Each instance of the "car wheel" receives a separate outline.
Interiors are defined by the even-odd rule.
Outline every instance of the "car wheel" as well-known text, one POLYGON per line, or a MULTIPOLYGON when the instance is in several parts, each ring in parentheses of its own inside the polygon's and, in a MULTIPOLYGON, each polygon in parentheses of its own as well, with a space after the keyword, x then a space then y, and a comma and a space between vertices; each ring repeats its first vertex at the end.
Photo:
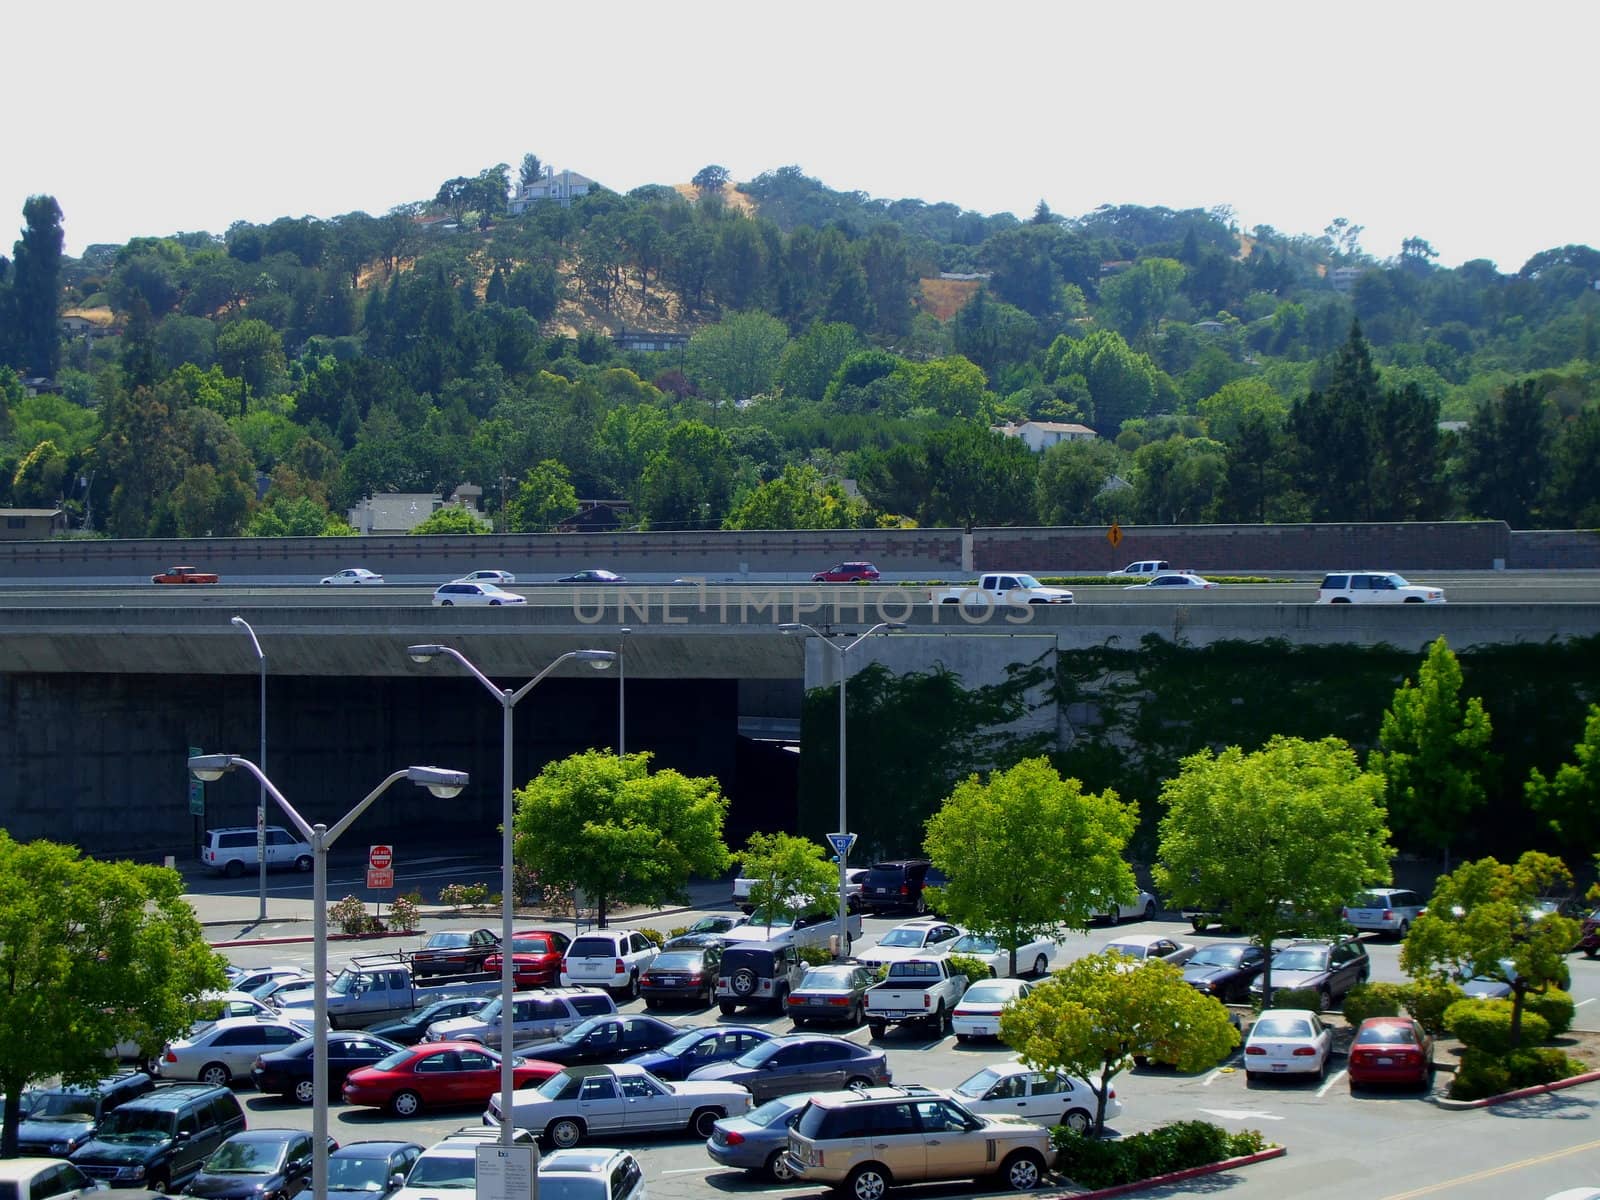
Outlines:
POLYGON ((241 861, 235 860, 231 860, 225 865, 224 874, 229 878, 241 878, 244 872, 244 867, 241 861))
POLYGON ((562 1149, 574 1147, 581 1141, 583 1134, 583 1127, 576 1119, 564 1118, 552 1122, 548 1127, 546 1133, 547 1139, 555 1148, 562 1149))
POLYGON ((1396 936, 1397 940, 1403 940, 1407 935, 1410 926, 1408 920, 1402 920, 1399 925, 1396 931, 1396 936))
POLYGON ((1154 920, 1157 914, 1157 904, 1153 899, 1146 904, 1144 911, 1144 919, 1148 921, 1154 920))
POLYGON ((1209 920, 1202 916, 1194 916, 1190 920, 1192 930, 1197 933, 1202 933, 1206 931, 1210 924, 1209 920))
POLYGON ((765 1169, 768 1176, 775 1181, 782 1183, 792 1182, 795 1178, 795 1174, 788 1164, 786 1149, 780 1149, 773 1152, 767 1160, 765 1169))
POLYGON ((214 1087, 228 1086, 231 1079, 231 1072, 225 1064, 218 1062, 205 1064, 197 1075, 197 1081, 214 1087))
POLYGON ((1335 597, 1330 602, 1334 604, 1347 604, 1352 602, 1346 597, 1335 597))
POLYGON ((925 898, 919 893, 912 906, 914 914, 919 917, 927 914, 927 903, 925 898))
POLYGON ((1065 1113, 1060 1123, 1073 1132, 1080 1134, 1087 1134, 1092 1127, 1093 1119, 1091 1115, 1086 1109, 1074 1108, 1065 1113))
POLYGON ((753 970, 749 968, 740 968, 731 976, 730 985, 734 993, 740 997, 748 997, 755 992, 757 984, 757 978, 753 970))
POLYGON ((970 1035, 964 1034, 958 1032, 955 1035, 956 1043, 963 1044, 970 1040, 970 1035))
POLYGON ((1247 1070, 1244 1072, 1246 1079, 1246 1087, 1255 1086, 1258 1080, 1258 1073, 1247 1070))
POLYGON ((422 1109, 422 1102, 419 1094, 409 1090, 403 1090, 396 1093, 391 1099, 389 1105, 391 1111, 395 1116, 408 1117, 416 1115, 422 1109))
POLYGON ((1006 1184, 1013 1190, 1022 1191, 1032 1190, 1040 1185, 1043 1179, 1044 1161, 1035 1151, 1023 1150, 1014 1153, 1005 1160, 1000 1173, 1006 1184))
POLYGON ((1047 957, 1043 954, 1039 954, 1036 958, 1033 967, 1033 974, 1037 977, 1042 977, 1047 973, 1048 969, 1047 957))
POLYGON ((1600 955, 1600 945, 1590 947, 1584 947, 1584 953, 1587 958, 1593 959, 1600 955))
POLYGON ((872 1080, 863 1076, 856 1076, 848 1079, 845 1086, 847 1090, 858 1090, 870 1088, 875 1085, 872 1080))
POLYGON ((645 998, 645 1005, 647 1009, 654 1010, 660 1006, 660 1002, 657 998, 650 997, 645 998))
POLYGON ((440 601, 440 605, 444 607, 448 607, 453 606, 454 602, 449 599, 445 599, 440 601))
POLYGON ((293 1097, 299 1104, 308 1105, 314 1102, 315 1095, 314 1083, 311 1079, 297 1080, 293 1088, 293 1097))
POLYGON ((1319 1066, 1316 1077, 1318 1084, 1326 1080, 1328 1072, 1328 1059, 1325 1055, 1319 1066))
POLYGON ((884 1037, 886 1032, 886 1023, 870 1021, 868 1022, 869 1036, 874 1039, 880 1039, 884 1037))
POLYGON ((308 873, 312 871, 314 866, 314 860, 312 856, 308 855, 302 855, 295 860, 295 869, 301 873, 308 873))
POLYGON ((791 1022, 793 1030, 798 1032, 804 1029, 807 1023, 805 1018, 799 1017, 791 1017, 791 1022))
POLYGON ((733 1016, 737 1009, 737 1004, 732 1002, 722 1001, 718 1003, 719 1012, 724 1016, 733 1016))
POLYGON ((713 1135, 715 1123, 725 1115, 717 1109, 705 1108, 696 1111, 691 1118, 689 1124, 690 1131, 697 1139, 708 1139, 713 1135))
POLYGON ((1325 986, 1318 992, 1319 1011, 1327 1011, 1333 1009, 1333 999, 1332 994, 1329 988, 1325 986))
POLYGON ((152 1175, 147 1179, 146 1183, 149 1190, 156 1193, 166 1193, 170 1187, 170 1179, 165 1175, 152 1175))
POLYGON ((892 1178, 887 1170, 877 1164, 864 1164, 851 1171, 845 1183, 844 1194, 854 1200, 881 1200, 892 1185, 892 1178))

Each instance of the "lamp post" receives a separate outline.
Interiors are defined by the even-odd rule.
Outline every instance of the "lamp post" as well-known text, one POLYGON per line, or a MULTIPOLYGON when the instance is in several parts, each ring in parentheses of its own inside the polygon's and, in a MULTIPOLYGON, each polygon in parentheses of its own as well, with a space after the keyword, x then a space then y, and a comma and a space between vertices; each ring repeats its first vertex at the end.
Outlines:
MULTIPOLYGON (((785 634, 803 634, 807 632, 821 639, 820 643, 837 653, 839 682, 838 726, 838 779, 839 833, 848 833, 846 794, 846 698, 847 658, 849 651, 876 633, 902 630, 907 627, 903 622, 883 621, 873 626, 847 643, 835 643, 819 630, 806 623, 781 623, 778 628, 785 634)), ((847 855, 841 851, 838 855, 839 868, 838 901, 838 954, 846 957, 849 951, 847 877, 847 855)))
POLYGON ((270 794, 314 851, 314 893, 313 1166, 312 1187, 314 1200, 326 1200, 328 1175, 328 1134, 327 903, 327 850, 372 803, 402 778, 427 789, 442 800, 456 796, 468 783, 468 773, 433 767, 412 767, 392 773, 334 825, 309 825, 256 764, 232 754, 211 754, 188 758, 188 769, 200 780, 212 782, 238 767, 256 777, 262 791, 270 794))
POLYGON ((619 644, 617 654, 617 662, 619 670, 619 692, 617 752, 619 757, 625 756, 625 647, 627 635, 632 632, 631 627, 623 626, 619 630, 619 644))
MULTIPOLYGON (((250 637, 259 665, 259 731, 258 764, 263 772, 266 766, 266 660, 254 629, 244 618, 236 615, 231 618, 231 624, 244 630, 250 637)), ((267 859, 265 841, 266 790, 264 786, 259 790, 256 818, 259 882, 258 923, 264 923, 267 916, 267 859)))
POLYGON ((501 967, 501 1144, 508 1148, 513 1144, 514 1042, 514 1013, 513 928, 514 921, 513 804, 513 707, 563 662, 574 660, 586 662, 603 671, 617 658, 616 652, 594 649, 566 651, 518 689, 500 688, 459 651, 444 645, 425 644, 408 646, 407 653, 415 663, 426 663, 441 655, 453 659, 477 679, 502 707, 502 892, 501 967))

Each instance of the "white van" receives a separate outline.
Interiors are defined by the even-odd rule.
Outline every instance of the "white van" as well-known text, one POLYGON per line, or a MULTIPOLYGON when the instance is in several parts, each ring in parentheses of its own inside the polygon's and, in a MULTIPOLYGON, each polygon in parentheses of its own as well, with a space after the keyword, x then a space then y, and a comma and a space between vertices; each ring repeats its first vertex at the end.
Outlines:
MULTIPOLYGON (((203 866, 232 878, 240 877, 248 870, 257 870, 260 860, 257 854, 257 831, 255 827, 233 827, 207 830, 200 857, 203 866)), ((282 827, 268 826, 265 830, 266 863, 269 869, 292 869, 304 872, 311 871, 314 863, 312 847, 282 827)))

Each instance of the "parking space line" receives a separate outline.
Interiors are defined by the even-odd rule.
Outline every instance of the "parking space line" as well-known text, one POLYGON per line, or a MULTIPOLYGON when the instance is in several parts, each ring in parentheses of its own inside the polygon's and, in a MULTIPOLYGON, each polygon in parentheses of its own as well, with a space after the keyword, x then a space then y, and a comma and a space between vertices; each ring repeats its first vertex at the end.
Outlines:
POLYGON ((1318 1090, 1316 1094, 1319 1099, 1323 1097, 1338 1083, 1348 1075, 1347 1070, 1340 1070, 1329 1078, 1318 1090))
POLYGON ((1594 1001, 1594 997, 1590 997, 1576 1003, 1575 1007, 1581 1007, 1594 1001))

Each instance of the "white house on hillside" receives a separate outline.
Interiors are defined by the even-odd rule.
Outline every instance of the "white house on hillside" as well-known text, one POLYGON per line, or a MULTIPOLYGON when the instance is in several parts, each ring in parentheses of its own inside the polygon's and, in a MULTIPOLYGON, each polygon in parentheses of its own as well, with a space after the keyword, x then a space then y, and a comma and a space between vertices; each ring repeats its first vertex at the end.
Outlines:
POLYGON ((1028 421, 1018 424, 1006 424, 990 427, 993 431, 1012 437, 1020 437, 1030 449, 1037 453, 1064 441, 1083 441, 1094 440, 1097 436, 1094 430, 1082 424, 1040 421, 1028 421))
POLYGON ((509 212, 514 215, 523 213, 530 205, 547 201, 553 201, 565 207, 575 198, 586 195, 595 184, 594 180, 573 171, 555 172, 552 167, 545 166, 543 175, 526 185, 520 187, 508 203, 509 212))

